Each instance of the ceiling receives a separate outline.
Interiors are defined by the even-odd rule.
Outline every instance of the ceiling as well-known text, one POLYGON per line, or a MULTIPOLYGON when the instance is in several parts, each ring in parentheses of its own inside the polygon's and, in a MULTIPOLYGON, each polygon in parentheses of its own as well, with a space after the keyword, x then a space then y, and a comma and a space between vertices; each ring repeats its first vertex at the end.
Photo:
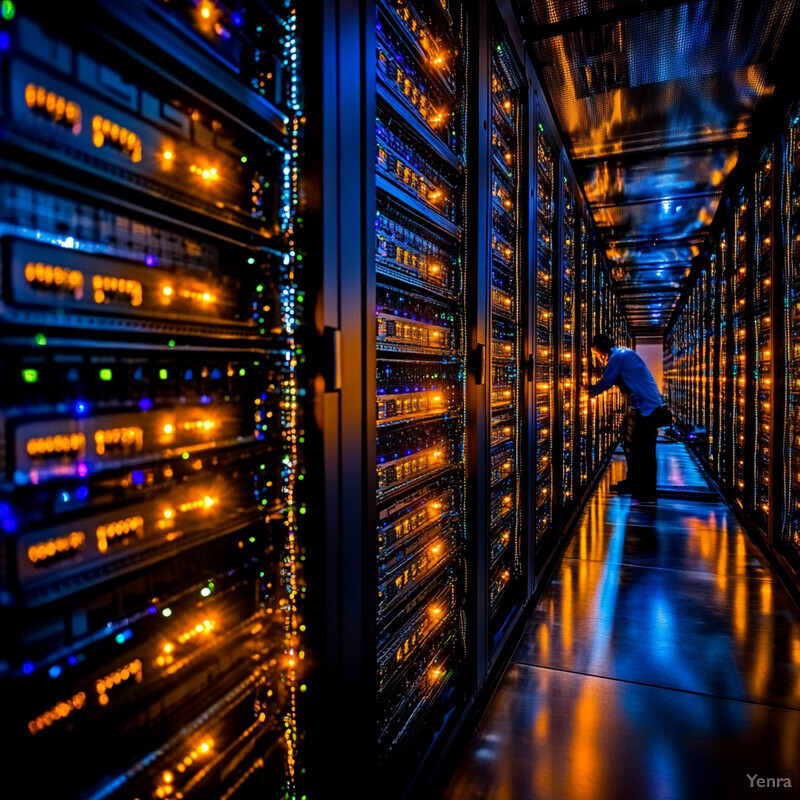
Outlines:
POLYGON ((755 113, 774 89, 772 66, 798 0, 521 0, 527 19, 526 40, 552 108, 611 266, 612 276, 635 337, 663 336, 689 273, 692 258, 699 253, 721 197, 727 177, 736 164, 741 146, 752 130, 755 113))

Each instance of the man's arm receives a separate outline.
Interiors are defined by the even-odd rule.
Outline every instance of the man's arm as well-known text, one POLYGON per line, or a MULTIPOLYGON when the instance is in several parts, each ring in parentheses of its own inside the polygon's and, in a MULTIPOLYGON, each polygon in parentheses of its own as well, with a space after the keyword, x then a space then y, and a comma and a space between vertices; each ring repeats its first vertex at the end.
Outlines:
POLYGON ((621 372, 622 366, 622 356, 618 353, 613 353, 610 357, 601 380, 589 387, 589 396, 593 397, 602 393, 613 387, 621 372))

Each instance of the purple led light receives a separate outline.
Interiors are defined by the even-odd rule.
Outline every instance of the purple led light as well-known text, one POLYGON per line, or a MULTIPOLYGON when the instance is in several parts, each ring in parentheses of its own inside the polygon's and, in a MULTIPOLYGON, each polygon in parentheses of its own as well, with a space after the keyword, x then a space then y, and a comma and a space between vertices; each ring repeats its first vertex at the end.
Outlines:
POLYGON ((151 267, 157 266, 159 264, 159 260, 157 256, 149 254, 145 258, 145 262, 146 266, 151 267))
POLYGON ((78 475, 82 478, 86 477, 88 474, 88 467, 86 463, 80 462, 77 466, 77 471, 78 475))

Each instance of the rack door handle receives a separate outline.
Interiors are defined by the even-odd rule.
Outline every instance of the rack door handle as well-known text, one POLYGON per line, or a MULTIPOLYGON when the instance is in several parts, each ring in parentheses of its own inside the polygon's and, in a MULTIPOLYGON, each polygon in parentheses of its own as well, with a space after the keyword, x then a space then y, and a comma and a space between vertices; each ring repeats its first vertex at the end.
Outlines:
POLYGON ((476 359, 476 385, 483 385, 485 381, 486 369, 486 344, 477 344, 475 353, 476 359))
POLYGON ((341 373, 341 330, 326 325, 323 333, 325 360, 324 374, 325 384, 325 391, 329 392, 336 391, 340 391, 342 382, 341 373))

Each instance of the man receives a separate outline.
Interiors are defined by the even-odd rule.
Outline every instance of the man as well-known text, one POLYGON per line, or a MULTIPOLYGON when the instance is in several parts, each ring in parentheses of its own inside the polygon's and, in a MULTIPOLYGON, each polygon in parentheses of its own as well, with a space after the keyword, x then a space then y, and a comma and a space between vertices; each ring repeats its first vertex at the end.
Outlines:
POLYGON ((604 366, 603 378, 588 389, 590 397, 594 397, 617 385, 629 398, 629 407, 623 426, 624 434, 623 438, 627 464, 627 476, 622 486, 616 485, 617 491, 630 492, 636 504, 652 504, 656 502, 656 480, 657 476, 656 443, 659 427, 670 423, 670 412, 664 404, 656 382, 643 360, 635 351, 622 347, 615 347, 612 339, 604 334, 598 334, 592 342, 592 352, 604 366))

